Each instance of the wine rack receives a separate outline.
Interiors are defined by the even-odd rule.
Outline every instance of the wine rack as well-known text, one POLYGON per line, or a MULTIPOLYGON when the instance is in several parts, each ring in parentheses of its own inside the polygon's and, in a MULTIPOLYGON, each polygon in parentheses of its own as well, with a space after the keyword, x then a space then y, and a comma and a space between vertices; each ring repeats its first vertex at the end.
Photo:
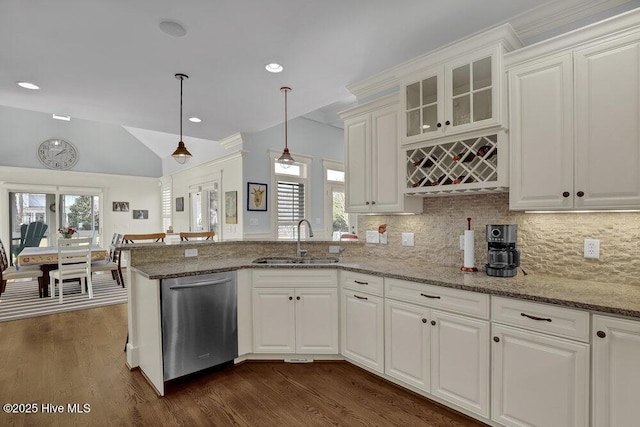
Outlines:
POLYGON ((495 192, 508 191, 505 170, 507 155, 501 151, 507 149, 501 142, 503 134, 492 134, 444 143, 427 145, 409 149, 405 149, 406 157, 406 194, 426 195, 444 195, 458 193, 495 192))

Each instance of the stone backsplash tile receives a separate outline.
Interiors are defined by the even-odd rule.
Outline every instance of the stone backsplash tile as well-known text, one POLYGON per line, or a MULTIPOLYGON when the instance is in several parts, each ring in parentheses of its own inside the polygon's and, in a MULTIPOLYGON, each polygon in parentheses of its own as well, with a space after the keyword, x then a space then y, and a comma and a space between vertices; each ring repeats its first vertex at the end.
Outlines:
POLYGON ((574 279, 586 279, 605 282, 621 282, 640 286, 640 212, 588 213, 549 213, 539 214, 510 211, 508 207, 508 193, 424 198, 424 209, 421 215, 388 215, 360 216, 358 226, 360 240, 364 242, 366 230, 377 230, 380 224, 387 223, 388 245, 365 244, 364 250, 367 254, 393 259, 415 262, 424 261, 447 265, 462 265, 464 252, 459 249, 459 237, 465 230, 467 217, 472 217, 472 227, 475 231, 475 244, 476 266, 482 267, 486 262, 485 224, 518 224, 518 247, 521 252, 521 264, 525 271, 549 274, 574 279), (586 238, 600 239, 600 260, 592 260, 583 258, 583 243, 586 238), (415 236, 415 247, 402 247, 401 242, 401 232, 413 232, 415 236))

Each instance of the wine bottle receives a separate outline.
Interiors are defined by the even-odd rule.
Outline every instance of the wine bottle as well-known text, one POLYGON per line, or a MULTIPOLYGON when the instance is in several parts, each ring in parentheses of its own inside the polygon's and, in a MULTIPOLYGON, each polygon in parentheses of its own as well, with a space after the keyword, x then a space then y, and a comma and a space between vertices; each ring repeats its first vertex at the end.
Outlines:
POLYGON ((470 183, 475 182, 475 181, 472 176, 467 177, 466 175, 462 175, 453 181, 453 184, 468 183, 470 183))
POLYGON ((417 187, 425 186, 429 186, 433 185, 425 176, 418 181, 412 184, 412 187, 416 188, 417 187))
POLYGON ((462 152, 457 155, 453 156, 453 160, 457 162, 460 161, 463 163, 467 163, 472 161, 476 156, 473 152, 469 151, 465 152, 462 152))
POLYGON ((413 161, 413 166, 419 167, 426 168, 433 166, 437 161, 436 157, 430 155, 428 158, 424 158, 424 157, 414 162, 413 161))
POLYGON ((476 155, 479 157, 484 157, 486 161, 487 160, 491 158, 497 154, 497 147, 495 147, 495 148, 490 145, 485 145, 481 147, 477 151, 476 155), (493 151, 489 152, 492 148, 493 148, 493 151))
POLYGON ((443 174, 436 181, 432 183, 433 186, 440 185, 449 185, 453 183, 453 180, 445 174, 443 174))

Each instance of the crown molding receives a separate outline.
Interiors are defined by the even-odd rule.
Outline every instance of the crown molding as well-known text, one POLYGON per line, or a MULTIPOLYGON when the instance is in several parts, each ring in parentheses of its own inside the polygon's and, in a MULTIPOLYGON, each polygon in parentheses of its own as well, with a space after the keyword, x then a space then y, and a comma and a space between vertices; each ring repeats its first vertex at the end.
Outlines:
POLYGON ((531 10, 520 14, 508 20, 521 39, 526 40, 583 19, 630 2, 630 0, 565 0, 561 1, 550 1, 531 10))
POLYGON ((399 86, 404 78, 419 71, 445 62, 461 55, 468 54, 479 49, 483 49, 490 45, 502 45, 506 52, 522 47, 522 42, 510 24, 506 23, 474 34, 407 61, 355 84, 348 85, 347 89, 360 100, 376 94, 399 86))
POLYGON ((237 133, 223 139, 219 141, 220 144, 223 148, 228 149, 232 148, 236 146, 242 146, 243 142, 243 134, 241 133, 237 133))

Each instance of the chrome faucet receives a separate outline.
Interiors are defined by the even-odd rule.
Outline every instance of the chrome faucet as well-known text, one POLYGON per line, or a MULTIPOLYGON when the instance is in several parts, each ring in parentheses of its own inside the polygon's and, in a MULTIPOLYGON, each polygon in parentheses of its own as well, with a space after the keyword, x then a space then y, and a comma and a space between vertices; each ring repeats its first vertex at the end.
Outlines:
POLYGON ((309 237, 313 237, 313 233, 312 228, 310 222, 306 219, 302 219, 298 222, 297 227, 297 238, 296 257, 300 258, 306 256, 308 253, 308 251, 301 248, 301 234, 300 232, 302 222, 306 222, 309 232, 309 237))

